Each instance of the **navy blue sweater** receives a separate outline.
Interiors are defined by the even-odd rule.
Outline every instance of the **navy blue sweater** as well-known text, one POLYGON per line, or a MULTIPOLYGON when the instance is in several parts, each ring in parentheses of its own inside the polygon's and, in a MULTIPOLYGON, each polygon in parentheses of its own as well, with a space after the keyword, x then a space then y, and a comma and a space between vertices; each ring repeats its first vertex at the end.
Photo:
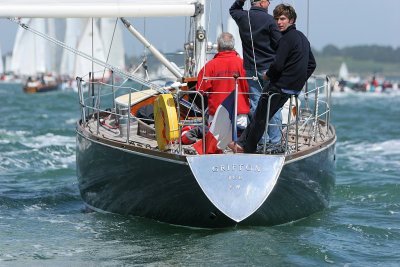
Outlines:
POLYGON ((243 52, 244 68, 248 70, 254 70, 255 66, 254 61, 254 55, 256 60, 258 71, 268 69, 271 63, 273 62, 278 41, 281 37, 281 34, 278 29, 275 21, 273 17, 267 13, 267 10, 261 7, 254 6, 249 9, 249 15, 247 10, 243 10, 244 2, 240 0, 236 0, 229 10, 232 17, 238 25, 240 35, 242 42, 243 52), (254 45, 254 54, 251 40, 251 32, 252 32, 253 41, 254 45), (249 26, 249 16, 250 14, 251 30, 249 26))
POLYGON ((286 31, 282 32, 282 37, 279 41, 275 59, 271 65, 267 74, 270 78, 271 84, 281 89, 301 91, 305 83, 314 71, 316 67, 316 63, 310 47, 310 44, 304 34, 297 30, 294 24, 289 26, 286 31))

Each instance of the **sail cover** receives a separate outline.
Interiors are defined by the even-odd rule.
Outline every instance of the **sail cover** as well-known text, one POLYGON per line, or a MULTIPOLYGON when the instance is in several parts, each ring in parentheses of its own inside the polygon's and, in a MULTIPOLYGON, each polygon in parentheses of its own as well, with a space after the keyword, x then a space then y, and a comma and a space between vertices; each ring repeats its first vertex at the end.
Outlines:
POLYGON ((193 16, 195 12, 194 0, 34 0, 15 0, 11 1, 7 0, 0 0, 0 17, 52 18, 77 18, 100 17, 158 17, 181 16, 193 16))

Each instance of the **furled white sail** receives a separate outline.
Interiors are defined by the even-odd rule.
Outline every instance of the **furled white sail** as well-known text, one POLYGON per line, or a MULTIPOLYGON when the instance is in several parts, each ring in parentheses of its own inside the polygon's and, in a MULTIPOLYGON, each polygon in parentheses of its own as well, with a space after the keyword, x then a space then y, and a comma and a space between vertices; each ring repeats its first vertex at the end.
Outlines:
MULTIPOLYGON (((77 46, 78 50, 86 54, 91 55, 95 58, 101 61, 105 62, 106 58, 104 49, 97 25, 96 23, 92 23, 92 19, 88 19, 85 24, 84 29, 77 46)), ((89 72, 95 72, 95 79, 100 79, 103 77, 104 67, 94 64, 89 60, 82 57, 76 54, 75 59, 74 77, 78 76, 81 77, 87 77, 89 72)), ((104 79, 109 77, 108 71, 105 71, 104 79)))
MULTIPOLYGON (((22 28, 18 28, 14 45, 13 49, 13 53, 11 65, 11 69, 14 73, 22 75, 36 75, 39 73, 46 73, 47 44, 46 40, 29 32, 22 28)), ((39 18, 29 19, 23 21, 23 23, 29 24, 34 29, 41 32, 45 32, 45 19, 39 18)))
POLYGON ((121 69, 125 69, 125 53, 124 49, 122 32, 119 20, 114 18, 100 18, 100 33, 103 44, 104 49, 106 54, 104 55, 108 58, 107 62, 112 65, 120 68, 121 69))
MULTIPOLYGON (((84 20, 77 18, 66 18, 66 26, 65 33, 64 42, 68 47, 76 48, 80 37, 81 37, 84 24, 84 20)), ((68 50, 64 49, 63 52, 61 61, 60 72, 61 75, 71 75, 74 73, 75 63, 75 59, 76 55, 68 50)))
POLYGON ((11 1, 7 0, 0 0, 0 17, 52 18, 68 17, 72 18, 93 17, 156 17, 179 16, 193 16, 195 12, 194 0, 104 0, 16 0, 11 1))

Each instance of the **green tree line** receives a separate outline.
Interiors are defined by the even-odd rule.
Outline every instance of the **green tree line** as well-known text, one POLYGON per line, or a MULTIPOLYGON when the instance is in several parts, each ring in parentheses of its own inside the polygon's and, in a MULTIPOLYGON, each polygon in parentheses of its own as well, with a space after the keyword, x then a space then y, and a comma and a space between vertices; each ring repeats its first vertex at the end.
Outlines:
POLYGON ((326 46, 320 51, 313 49, 313 52, 315 52, 316 56, 321 56, 340 57, 348 59, 361 60, 365 60, 384 63, 400 63, 400 47, 394 48, 390 46, 368 45, 348 46, 350 47, 339 48, 331 44, 326 46))

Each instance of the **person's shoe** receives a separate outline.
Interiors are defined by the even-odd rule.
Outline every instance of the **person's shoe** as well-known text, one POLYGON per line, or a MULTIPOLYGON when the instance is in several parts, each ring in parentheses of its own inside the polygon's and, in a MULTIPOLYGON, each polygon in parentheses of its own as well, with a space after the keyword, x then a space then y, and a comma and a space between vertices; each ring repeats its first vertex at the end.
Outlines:
POLYGON ((233 151, 236 153, 244 153, 244 149, 238 144, 236 142, 236 147, 235 148, 235 143, 233 142, 232 142, 228 144, 228 147, 233 151))

